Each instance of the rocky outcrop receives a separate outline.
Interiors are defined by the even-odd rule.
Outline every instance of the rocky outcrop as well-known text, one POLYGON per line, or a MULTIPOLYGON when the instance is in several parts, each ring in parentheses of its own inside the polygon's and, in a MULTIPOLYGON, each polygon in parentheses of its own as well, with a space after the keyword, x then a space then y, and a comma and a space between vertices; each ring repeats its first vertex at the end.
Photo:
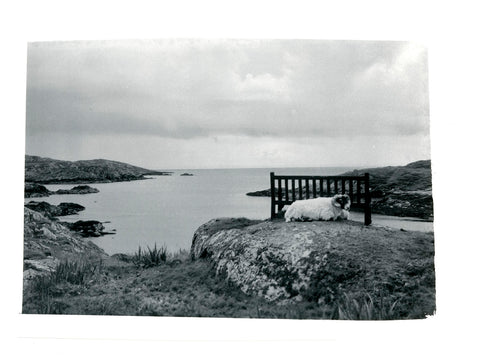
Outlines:
POLYGON ((25 158, 25 182, 49 184, 74 183, 115 182, 145 179, 145 175, 171 175, 171 172, 155 171, 119 162, 101 159, 76 161, 65 161, 26 155, 25 158))
POLYGON ((190 173, 184 173, 180 174, 180 176, 194 176, 194 174, 190 173))
POLYGON ((208 258, 213 261, 218 275, 241 288, 245 293, 257 295, 279 303, 291 300, 322 301, 330 301, 341 298, 344 292, 357 292, 367 288, 373 292, 376 285, 392 285, 385 289, 395 291, 399 296, 404 293, 406 285, 417 272, 428 273, 417 280, 427 280, 428 289, 434 292, 433 243, 433 233, 410 232, 374 226, 367 226, 354 222, 302 222, 286 223, 280 220, 259 222, 251 222, 246 219, 214 219, 198 228, 194 235, 191 250, 192 259, 208 258))
POLYGON ((24 210, 24 279, 27 281, 32 278, 37 276, 46 274, 54 269, 61 259, 72 258, 77 258, 82 255, 94 257, 107 257, 104 251, 91 242, 74 233, 59 222, 53 221, 40 213, 25 207, 24 210))
POLYGON ((405 217, 416 217, 427 220, 433 220, 433 200, 431 191, 393 191, 379 198, 372 198, 372 213, 380 213, 386 215, 405 217))
POLYGON ((48 203, 43 201, 41 202, 31 201, 24 205, 30 209, 41 213, 45 216, 49 218, 53 218, 59 216, 63 216, 76 214, 81 211, 86 209, 83 206, 75 203, 61 203, 57 206, 48 203))
POLYGON ((31 183, 25 183, 24 190, 24 197, 26 198, 43 197, 47 197, 52 193, 44 186, 39 184, 31 183))

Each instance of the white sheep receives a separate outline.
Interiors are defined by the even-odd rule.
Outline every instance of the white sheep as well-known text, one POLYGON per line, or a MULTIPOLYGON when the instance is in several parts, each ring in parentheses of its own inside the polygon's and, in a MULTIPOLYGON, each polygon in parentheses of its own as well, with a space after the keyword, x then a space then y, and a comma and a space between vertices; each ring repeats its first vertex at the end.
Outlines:
POLYGON ((294 201, 286 210, 285 215, 286 223, 295 220, 303 221, 308 220, 332 220, 343 219, 347 220, 349 218, 350 200, 349 196, 344 194, 338 194, 330 198, 325 198, 323 197, 312 199, 294 201))

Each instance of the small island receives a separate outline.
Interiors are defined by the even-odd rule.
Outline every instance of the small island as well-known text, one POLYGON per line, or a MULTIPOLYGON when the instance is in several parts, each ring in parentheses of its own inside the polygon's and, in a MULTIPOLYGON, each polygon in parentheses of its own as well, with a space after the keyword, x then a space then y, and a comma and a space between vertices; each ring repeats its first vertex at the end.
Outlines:
POLYGON ((184 173, 180 174, 180 176, 194 176, 194 174, 190 173, 184 173))

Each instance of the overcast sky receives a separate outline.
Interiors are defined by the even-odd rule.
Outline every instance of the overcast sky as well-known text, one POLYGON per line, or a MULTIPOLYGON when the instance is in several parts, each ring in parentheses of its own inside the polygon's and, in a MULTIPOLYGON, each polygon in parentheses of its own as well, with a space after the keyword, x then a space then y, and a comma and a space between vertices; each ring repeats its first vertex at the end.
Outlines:
POLYGON ((121 161, 153 169, 247 167, 317 166, 360 166, 399 165, 430 157, 427 50, 420 45, 403 42, 379 42, 300 40, 178 40, 138 41, 48 42, 28 44, 26 127, 26 154, 70 160, 102 158, 121 161))

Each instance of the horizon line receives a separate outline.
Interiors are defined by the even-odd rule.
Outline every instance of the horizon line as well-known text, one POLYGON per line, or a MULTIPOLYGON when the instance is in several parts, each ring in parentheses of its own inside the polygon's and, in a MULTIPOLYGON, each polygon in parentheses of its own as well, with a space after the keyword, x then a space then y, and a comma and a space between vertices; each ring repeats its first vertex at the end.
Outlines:
POLYGON ((432 158, 420 159, 409 162, 405 164, 395 164, 381 165, 377 164, 345 165, 321 165, 293 166, 272 166, 238 167, 218 167, 190 168, 186 167, 180 168, 149 169, 137 164, 133 164, 117 160, 101 158, 85 159, 70 160, 62 159, 57 159, 49 157, 45 157, 38 155, 29 154, 25 153, 25 156, 37 157, 46 159, 64 161, 72 162, 81 161, 87 161, 102 160, 116 162, 134 166, 154 171, 169 171, 176 170, 174 171, 191 170, 211 170, 234 169, 286 169, 309 168, 356 168, 360 169, 367 168, 379 167, 398 166, 403 166, 414 162, 428 160, 432 158))

